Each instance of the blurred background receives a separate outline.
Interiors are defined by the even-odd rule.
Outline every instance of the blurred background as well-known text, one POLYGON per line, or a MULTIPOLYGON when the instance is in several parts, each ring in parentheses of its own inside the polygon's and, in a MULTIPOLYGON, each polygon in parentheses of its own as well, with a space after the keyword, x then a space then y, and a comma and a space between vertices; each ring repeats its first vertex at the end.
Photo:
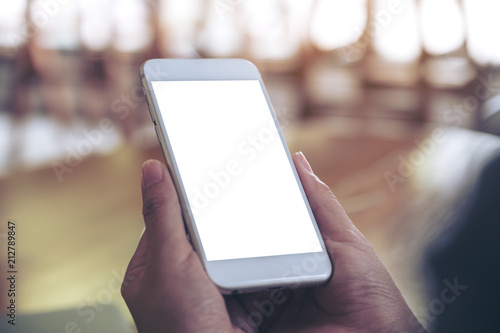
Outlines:
POLYGON ((0 224, 0 241, 6 242, 7 220, 15 221, 18 229, 19 313, 34 321, 47 317, 51 329, 63 330, 67 322, 76 322, 81 329, 95 332, 106 326, 107 332, 135 330, 118 290, 126 267, 142 231, 139 183, 141 163, 148 158, 162 158, 138 78, 139 65, 148 58, 191 58, 240 57, 254 62, 260 69, 291 151, 303 150, 318 175, 330 185, 353 220, 374 245, 413 309, 428 305, 421 266, 426 246, 453 221, 480 168, 500 147, 500 39, 499 1, 492 0, 157 0, 0 0, 0 224))

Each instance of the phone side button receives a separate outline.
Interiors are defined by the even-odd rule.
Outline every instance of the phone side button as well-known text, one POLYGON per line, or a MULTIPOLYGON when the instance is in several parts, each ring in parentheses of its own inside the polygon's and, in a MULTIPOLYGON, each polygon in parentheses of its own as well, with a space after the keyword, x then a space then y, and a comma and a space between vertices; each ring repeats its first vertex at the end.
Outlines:
POLYGON ((163 146, 162 141, 159 135, 158 134, 158 130, 156 126, 156 123, 154 128, 158 139, 158 141, 163 152, 163 146))
POLYGON ((154 125, 155 126, 156 126, 156 122, 154 118, 153 114, 151 110, 150 102, 148 97, 146 94, 146 101, 148 108, 149 113, 152 121, 154 125))

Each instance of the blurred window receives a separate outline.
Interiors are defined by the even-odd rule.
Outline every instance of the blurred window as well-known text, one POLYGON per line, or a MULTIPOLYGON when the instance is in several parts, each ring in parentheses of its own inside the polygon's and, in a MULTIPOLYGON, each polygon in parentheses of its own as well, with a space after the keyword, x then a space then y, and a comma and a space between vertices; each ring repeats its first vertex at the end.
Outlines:
POLYGON ((498 34, 500 30, 500 21, 499 17, 500 11, 500 1, 496 0, 463 0, 467 30, 467 49, 470 57, 480 65, 500 65, 500 40, 498 34))
POLYGON ((369 30, 373 40, 373 46, 376 53, 386 60, 397 63, 410 63, 418 60, 421 54, 421 47, 418 20, 418 14, 415 0, 402 0, 398 1, 388 0, 373 0, 373 6, 372 21, 369 30))
POLYGON ((12 49, 21 46, 26 41, 27 27, 25 23, 25 17, 27 2, 26 0, 0 0, 0 18, 0 47, 12 49))
POLYGON ((326 51, 346 46, 355 42, 361 37, 366 27, 367 21, 367 7, 366 0, 352 0, 348 1, 340 0, 318 0, 311 20, 310 35, 311 41, 318 49, 326 51))
POLYGON ((115 0, 113 8, 111 13, 114 25, 113 47, 118 51, 128 53, 143 51, 152 41, 153 36, 152 31, 153 27, 151 26, 150 13, 144 0, 115 0))
POLYGON ((440 55, 454 51, 462 46, 465 40, 465 26, 461 9, 457 0, 421 0, 420 15, 420 21, 423 45, 425 49, 429 54, 436 55, 440 55))
POLYGON ((79 28, 82 45, 86 48, 93 51, 104 51, 109 45, 112 38, 112 33, 113 23, 110 19, 110 14, 112 10, 112 4, 113 0, 85 0, 79 2, 80 6, 80 26, 79 28))
POLYGON ((200 0, 159 0, 159 9, 157 14, 160 22, 161 36, 160 44, 164 53, 169 56, 180 57, 192 57, 196 56, 194 49, 194 42, 196 33, 196 29, 202 14, 203 5, 200 0))
POLYGON ((79 48, 78 17, 79 10, 78 1, 67 1, 61 2, 55 1, 33 0, 30 7, 30 17, 36 32, 37 43, 42 49, 57 50, 75 50, 79 48))

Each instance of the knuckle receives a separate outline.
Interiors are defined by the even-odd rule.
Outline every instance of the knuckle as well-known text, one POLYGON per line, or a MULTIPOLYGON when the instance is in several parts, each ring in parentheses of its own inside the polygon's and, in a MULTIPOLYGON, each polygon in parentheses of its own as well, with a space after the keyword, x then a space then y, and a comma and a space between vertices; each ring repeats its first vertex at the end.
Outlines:
POLYGON ((159 195, 152 195, 146 197, 143 202, 143 208, 142 212, 145 219, 156 218, 160 216, 162 211, 166 205, 169 199, 165 196, 159 195))
POLYGON ((325 183, 318 179, 317 180, 316 187, 314 190, 319 196, 315 197, 322 199, 310 201, 313 210, 322 212, 325 210, 329 210, 332 203, 334 203, 338 201, 336 197, 329 187, 325 183), (329 204, 325 204, 325 199, 326 201, 329 204))
POLYGON ((318 178, 317 180, 319 185, 319 189, 321 193, 327 196, 333 198, 331 199, 337 200, 336 196, 334 194, 328 185, 326 184, 318 178))
POLYGON ((129 286, 123 283, 121 286, 120 292, 122 296, 126 303, 130 303, 134 297, 134 296, 131 291, 129 286))
POLYGON ((120 292, 122 296, 125 300, 128 300, 129 298, 129 294, 128 290, 127 285, 126 286, 123 282, 120 289, 120 292))

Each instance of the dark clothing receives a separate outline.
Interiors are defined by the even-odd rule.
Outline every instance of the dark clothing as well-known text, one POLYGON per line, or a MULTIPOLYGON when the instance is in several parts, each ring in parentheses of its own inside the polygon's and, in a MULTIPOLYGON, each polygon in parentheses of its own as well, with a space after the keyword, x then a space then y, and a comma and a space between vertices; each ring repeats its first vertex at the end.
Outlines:
POLYGON ((480 174, 478 181, 471 195, 463 208, 458 221, 442 235, 436 244, 429 252, 428 264, 433 276, 434 284, 429 305, 429 317, 430 331, 440 333, 473 333, 500 332, 500 155, 491 160, 480 174))

